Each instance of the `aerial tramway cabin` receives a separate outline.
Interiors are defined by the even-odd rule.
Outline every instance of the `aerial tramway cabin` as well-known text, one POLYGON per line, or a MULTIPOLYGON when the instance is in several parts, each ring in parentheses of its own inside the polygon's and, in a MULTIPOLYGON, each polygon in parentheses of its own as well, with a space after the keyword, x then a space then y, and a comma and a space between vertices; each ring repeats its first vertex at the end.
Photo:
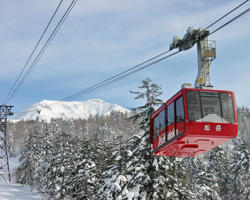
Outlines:
POLYGON ((234 95, 234 93, 230 91, 215 90, 209 89, 187 88, 183 88, 164 104, 152 115, 151 120, 150 141, 153 155, 161 156, 191 157, 196 156, 217 146, 237 136, 238 127, 236 105, 234 95))

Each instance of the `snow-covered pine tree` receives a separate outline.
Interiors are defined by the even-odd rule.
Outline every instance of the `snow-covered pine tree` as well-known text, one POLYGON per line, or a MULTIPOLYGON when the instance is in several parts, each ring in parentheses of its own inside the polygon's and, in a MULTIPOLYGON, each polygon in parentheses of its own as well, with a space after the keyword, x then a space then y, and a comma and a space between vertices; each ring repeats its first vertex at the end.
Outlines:
POLYGON ((238 111, 238 116, 239 130, 239 134, 240 138, 248 142, 249 144, 250 142, 250 111, 248 107, 242 106, 242 107, 237 109, 238 111))
POLYGON ((138 122, 139 128, 147 132, 149 131, 150 123, 150 118, 153 113, 157 107, 163 103, 163 101, 162 100, 158 98, 162 93, 161 87, 157 84, 153 83, 151 79, 148 78, 142 81, 142 85, 138 87, 143 91, 131 91, 129 92, 136 95, 135 99, 142 99, 146 101, 145 104, 136 108, 132 108, 132 110, 134 114, 131 118, 138 122))
POLYGON ((42 140, 41 131, 41 123, 36 120, 34 127, 33 125, 30 131, 29 129, 29 134, 24 144, 24 147, 21 153, 20 159, 20 166, 17 168, 16 173, 16 178, 17 182, 23 184, 27 184, 33 187, 35 184, 34 180, 35 174, 35 169, 38 167, 39 161, 41 157, 41 144, 42 140))
POLYGON ((189 194, 195 199, 201 200, 206 199, 212 199, 212 195, 211 180, 213 180, 213 174, 210 173, 208 169, 207 171, 207 164, 208 166, 207 160, 205 160, 203 156, 200 156, 195 159, 195 168, 194 173, 187 187, 189 188, 189 194))
POLYGON ((148 78, 142 81, 142 85, 139 86, 140 91, 130 91, 131 93, 136 95, 135 98, 137 100, 141 99, 145 100, 145 104, 136 108, 133 108, 132 110, 134 114, 131 118, 138 124, 138 127, 145 133, 140 137, 135 137, 133 142, 131 143, 129 148, 132 153, 133 151, 133 156, 129 161, 127 167, 126 173, 133 178, 127 182, 129 183, 125 186, 125 190, 137 190, 138 195, 137 199, 141 195, 146 197, 152 195, 151 189, 152 189, 151 181, 154 177, 154 170, 150 169, 153 167, 153 162, 154 158, 151 155, 150 150, 151 152, 150 143, 150 116, 154 113, 155 109, 160 106, 164 102, 158 98, 162 93, 161 87, 157 84, 153 83, 151 79, 148 78))
POLYGON ((194 176, 198 174, 200 170, 198 162, 199 157, 187 157, 182 159, 182 164, 186 169, 186 175, 184 179, 182 180, 184 185, 188 188, 186 191, 186 195, 188 198, 189 199, 193 199, 202 200, 203 196, 202 193, 197 192, 202 190, 201 189, 200 185, 197 184, 197 176, 194 176))
POLYGON ((232 157, 230 169, 229 174, 230 174, 229 179, 230 180, 227 185, 228 193, 227 199, 232 200, 246 200, 250 199, 250 170, 249 162, 250 164, 249 155, 249 145, 246 140, 242 140, 238 137, 233 139, 233 143, 234 145, 232 151, 232 157))
POLYGON ((75 164, 73 167, 72 165, 71 178, 64 184, 69 185, 68 194, 71 200, 75 199, 73 200, 92 199, 96 199, 96 187, 98 187, 99 186, 97 181, 96 170, 97 166, 94 159, 95 157, 93 148, 95 147, 86 140, 84 141, 78 141, 78 147, 77 154, 75 158, 75 164))
POLYGON ((53 136, 48 127, 48 125, 47 125, 43 128, 41 137, 42 137, 41 147, 40 158, 38 161, 39 165, 38 166, 35 170, 34 176, 35 186, 37 190, 41 193, 47 193, 47 188, 51 187, 50 186, 49 183, 50 181, 48 180, 47 173, 50 169, 50 163, 51 163, 53 159, 52 155, 54 155, 53 153, 53 149, 52 138, 53 136))
POLYGON ((207 171, 208 173, 213 175, 211 178, 209 185, 212 190, 212 198, 216 200, 226 199, 227 190, 225 186, 226 186, 229 181, 229 165, 230 167, 229 158, 225 144, 224 146, 219 146, 213 149, 208 152, 208 162, 207 171))
POLYGON ((151 155, 150 140, 149 141, 150 135, 149 131, 150 129, 150 118, 154 111, 154 108, 157 107, 164 102, 158 98, 162 93, 159 85, 152 83, 150 79, 144 80, 139 88, 143 90, 142 92, 131 92, 137 95, 134 99, 143 99, 147 102, 143 106, 133 109, 134 113, 132 117, 139 125, 138 134, 134 136, 127 141, 126 146, 128 157, 125 168, 121 173, 117 170, 113 170, 109 179, 103 192, 106 196, 101 198, 110 200, 117 199, 127 199, 131 200, 146 199, 154 200, 167 199, 185 199, 184 191, 184 187, 180 179, 183 178, 185 171, 177 162, 176 158, 158 157, 154 157, 151 155))
POLYGON ((65 183, 69 183, 69 179, 71 179, 71 172, 75 165, 75 154, 76 156, 74 145, 75 147, 75 141, 70 134, 60 130, 59 129, 54 136, 53 141, 53 151, 51 157, 52 158, 51 163, 48 164, 47 173, 47 181, 46 193, 54 200, 56 200, 67 199, 68 193, 69 188, 73 186, 70 185, 65 183))
POLYGON ((123 176, 121 175, 125 170, 126 172, 127 162, 130 156, 132 156, 132 152, 126 148, 129 146, 127 145, 133 137, 125 140, 124 142, 120 136, 118 141, 113 136, 113 142, 109 142, 109 147, 105 149, 105 152, 107 156, 103 159, 106 164, 106 168, 103 172, 102 174, 101 187, 98 192, 98 198, 101 199, 118 199, 119 194, 121 190, 123 176))

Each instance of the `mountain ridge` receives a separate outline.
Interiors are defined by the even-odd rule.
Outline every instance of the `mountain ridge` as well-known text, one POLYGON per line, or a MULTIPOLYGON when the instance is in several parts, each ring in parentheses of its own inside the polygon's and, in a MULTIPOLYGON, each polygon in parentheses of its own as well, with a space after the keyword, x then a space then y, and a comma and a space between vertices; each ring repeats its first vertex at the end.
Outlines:
POLYGON ((47 100, 43 100, 37 103, 33 104, 29 107, 15 116, 10 118, 11 121, 18 121, 22 120, 26 121, 30 120, 34 120, 38 117, 39 120, 49 121, 53 118, 61 118, 65 120, 72 119, 86 119, 91 116, 95 116, 97 115, 101 116, 105 116, 109 115, 112 111, 116 111, 124 113, 130 111, 116 104, 106 102, 100 99, 90 99, 85 101, 75 101, 69 102, 63 101, 47 100))

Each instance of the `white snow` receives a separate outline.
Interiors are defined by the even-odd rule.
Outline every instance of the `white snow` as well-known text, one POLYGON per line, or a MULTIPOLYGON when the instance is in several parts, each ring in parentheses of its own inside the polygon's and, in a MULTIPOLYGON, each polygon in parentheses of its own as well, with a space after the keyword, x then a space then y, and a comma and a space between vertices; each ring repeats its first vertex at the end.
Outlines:
POLYGON ((61 169, 60 169, 63 174, 65 170, 65 167, 63 166, 61 166, 61 169))
POLYGON ((39 120, 50 121, 51 118, 61 118, 66 120, 69 119, 79 119, 77 118, 85 119, 89 118, 91 115, 94 116, 98 115, 103 116, 109 115, 112 111, 117 111, 125 113, 130 111, 118 105, 109 103, 99 99, 94 99, 81 102, 77 101, 71 102, 60 101, 44 100, 35 104, 34 104, 27 109, 9 119, 12 121, 27 120, 35 120, 39 116, 39 120), (38 114, 37 110, 41 112, 38 114), (34 112, 28 112, 32 110, 34 112))
POLYGON ((200 119, 196 120, 198 122, 217 122, 224 123, 228 123, 228 121, 227 121, 223 118, 222 117, 217 115, 218 114, 209 114, 200 119))
POLYGON ((47 200, 35 191, 31 191, 31 188, 27 186, 23 186, 18 184, 14 184, 0 183, 0 200, 47 200))
POLYGON ((129 150, 125 151, 127 152, 127 156, 129 157, 133 155, 133 152, 129 150))

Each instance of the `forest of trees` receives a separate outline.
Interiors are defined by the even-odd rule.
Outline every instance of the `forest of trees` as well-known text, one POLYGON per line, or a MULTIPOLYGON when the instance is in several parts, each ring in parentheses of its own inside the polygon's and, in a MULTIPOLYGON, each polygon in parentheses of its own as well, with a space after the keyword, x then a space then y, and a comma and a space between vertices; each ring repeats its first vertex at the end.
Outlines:
POLYGON ((15 176, 18 183, 30 185, 49 199, 58 200, 66 199, 75 200, 150 200, 183 199, 245 200, 250 199, 249 146, 250 118, 250 110, 246 107, 238 108, 239 131, 238 137, 227 143, 194 158, 155 157, 150 154, 149 133, 149 118, 154 111, 163 101, 158 98, 161 94, 161 89, 159 85, 152 83, 150 79, 145 79, 139 89, 141 91, 131 92, 136 95, 134 99, 145 99, 145 104, 133 109, 131 114, 114 112, 109 116, 94 116, 85 120, 81 119, 65 121, 60 119, 52 119, 50 123, 39 121, 22 121, 15 123, 10 123, 8 128, 10 136, 9 150, 12 156, 20 155, 20 166, 16 169, 15 176))

